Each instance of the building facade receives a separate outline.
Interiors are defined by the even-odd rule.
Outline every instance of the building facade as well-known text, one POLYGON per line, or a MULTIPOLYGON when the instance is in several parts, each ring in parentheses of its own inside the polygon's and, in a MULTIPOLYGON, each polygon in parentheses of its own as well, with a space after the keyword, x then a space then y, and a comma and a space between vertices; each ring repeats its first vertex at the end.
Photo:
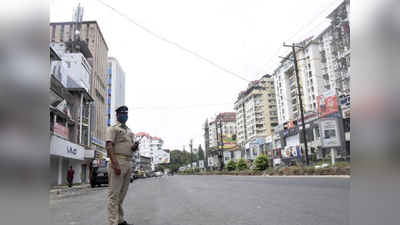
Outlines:
POLYGON ((336 9, 331 12, 327 18, 331 20, 331 25, 318 36, 321 59, 325 90, 336 89, 340 92, 345 94, 350 93, 350 0, 344 0, 336 9))
POLYGON ((121 106, 125 105, 125 74, 117 59, 113 57, 108 57, 108 83, 107 81, 108 87, 107 92, 108 96, 107 101, 107 126, 117 123, 115 109, 121 106))
POLYGON ((278 118, 276 106, 276 101, 273 78, 269 75, 265 75, 260 79, 251 82, 246 90, 239 93, 237 100, 234 107, 236 111, 237 140, 239 145, 243 146, 253 138, 259 137, 264 138, 272 133, 274 127, 278 125, 278 118))
POLYGON ((95 102, 92 106, 91 112, 93 116, 92 123, 93 128, 91 131, 92 147, 105 153, 105 145, 101 144, 106 140, 107 116, 108 94, 107 96, 108 82, 108 61, 107 57, 108 53, 108 47, 102 34, 99 26, 96 21, 83 21, 80 25, 80 32, 79 34, 80 40, 75 40, 75 36, 74 34, 77 23, 71 22, 64 22, 50 23, 50 42, 61 42, 70 43, 76 41, 85 43, 93 56, 92 58, 87 59, 92 69, 92 74, 90 80, 90 94, 95 102))
POLYGON ((209 145, 211 148, 219 146, 217 142, 221 143, 220 120, 221 118, 222 130, 222 134, 224 146, 225 149, 233 147, 237 145, 236 118, 236 113, 234 112, 226 112, 222 113, 219 113, 214 121, 210 122, 209 125, 209 145), (218 132, 217 130, 218 127, 218 132), (218 133, 218 137, 217 136, 218 133), (217 141, 218 138, 218 142, 217 141))
MULTIPOLYGON (((320 58, 318 41, 312 40, 305 45, 303 49, 297 49, 296 55, 297 59, 302 59, 298 61, 298 65, 300 84, 300 89, 302 93, 303 109, 306 113, 312 111, 316 112, 317 108, 317 102, 316 97, 325 92, 324 81, 322 75, 322 64, 320 58)), ((295 71, 294 66, 292 53, 289 53, 274 72, 274 77, 279 125, 297 119, 300 115, 299 96, 295 71)))

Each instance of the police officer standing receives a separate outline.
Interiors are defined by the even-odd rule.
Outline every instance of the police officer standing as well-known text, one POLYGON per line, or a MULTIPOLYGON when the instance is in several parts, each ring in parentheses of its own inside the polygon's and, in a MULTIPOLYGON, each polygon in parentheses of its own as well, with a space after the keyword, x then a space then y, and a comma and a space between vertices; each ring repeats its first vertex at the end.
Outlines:
POLYGON ((133 158, 133 152, 138 149, 138 143, 135 143, 135 139, 133 133, 125 124, 128 118, 128 109, 126 106, 122 106, 116 109, 117 123, 107 128, 106 136, 107 136, 106 146, 110 161, 107 166, 109 180, 108 199, 108 209, 109 225, 133 225, 127 223, 124 219, 124 212, 122 206, 123 201, 128 191, 133 163, 132 156, 133 158))

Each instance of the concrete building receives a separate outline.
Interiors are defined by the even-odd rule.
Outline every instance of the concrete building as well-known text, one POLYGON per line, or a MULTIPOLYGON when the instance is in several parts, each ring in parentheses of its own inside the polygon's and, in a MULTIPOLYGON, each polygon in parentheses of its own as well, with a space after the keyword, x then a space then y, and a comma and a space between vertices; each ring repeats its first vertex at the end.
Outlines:
POLYGON ((93 128, 91 132, 92 147, 105 153, 106 152, 104 142, 106 138, 107 119, 107 107, 108 69, 108 61, 107 57, 108 53, 108 47, 102 34, 99 26, 96 21, 83 21, 80 26, 80 35, 79 33, 80 40, 75 40, 74 30, 77 24, 73 22, 64 22, 50 23, 50 34, 49 32, 50 42, 60 42, 71 43, 77 41, 80 43, 84 42, 88 47, 93 57, 88 59, 87 60, 92 69, 92 75, 90 81, 90 94, 96 103, 92 107, 91 113, 93 114, 93 128))
POLYGON ((108 83, 107 81, 108 87, 107 92, 108 96, 107 101, 107 126, 109 126, 116 123, 116 114, 115 109, 125 104, 125 74, 117 59, 113 57, 108 57, 108 83))
POLYGON ((209 122, 209 135, 210 147, 216 147, 218 146, 217 139, 217 126, 218 128, 218 139, 221 144, 220 127, 219 120, 221 117, 222 129, 222 134, 224 141, 224 147, 225 149, 233 147, 237 145, 236 139, 237 135, 236 128, 236 113, 234 112, 226 112, 222 113, 219 113, 214 121, 209 122))
POLYGON ((139 151, 138 153, 143 156, 150 157, 151 157, 151 135, 145 132, 137 132, 139 133, 135 134, 136 140, 138 140, 142 137, 143 137, 140 142, 139 147, 139 151))
POLYGON ((327 18, 331 20, 331 25, 318 36, 322 67, 325 89, 327 91, 331 89, 336 89, 340 92, 345 94, 350 93, 350 0, 344 0, 338 7, 329 14, 327 18))
POLYGON ((90 77, 90 73, 86 74, 90 69, 90 65, 87 69, 82 63, 83 53, 58 54, 52 44, 50 45, 52 54, 58 56, 58 63, 51 63, 51 72, 57 72, 57 77, 51 74, 50 103, 50 185, 58 185, 67 183, 66 174, 71 165, 75 171, 74 183, 88 182, 89 180, 93 157, 88 157, 88 153, 93 152, 90 148, 90 108, 88 107, 93 100, 87 91, 84 84, 80 85, 74 82, 74 78, 90 77), (62 67, 68 64, 64 62, 63 57, 73 60, 68 63, 74 62, 78 67, 72 66, 62 67), (83 70, 79 69, 76 69, 83 66, 83 70))
MULTIPOLYGON (((300 89, 302 90, 303 110, 306 112, 317 111, 317 106, 316 97, 325 92, 324 81, 322 75, 322 65, 319 50, 319 46, 318 41, 314 40, 312 39, 306 43, 303 49, 298 48, 296 54, 298 59, 303 59, 298 61, 298 65, 300 82, 300 89)), ((274 72, 274 78, 279 124, 283 124, 296 119, 300 116, 299 96, 294 66, 292 53, 290 53, 281 61, 279 66, 274 72)))
POLYGON ((278 121, 276 107, 276 102, 273 78, 269 75, 264 75, 261 79, 253 81, 249 84, 246 90, 239 93, 237 100, 234 107, 236 113, 237 141, 239 145, 243 146, 254 138, 264 138, 272 133, 275 126, 278 125, 278 121))

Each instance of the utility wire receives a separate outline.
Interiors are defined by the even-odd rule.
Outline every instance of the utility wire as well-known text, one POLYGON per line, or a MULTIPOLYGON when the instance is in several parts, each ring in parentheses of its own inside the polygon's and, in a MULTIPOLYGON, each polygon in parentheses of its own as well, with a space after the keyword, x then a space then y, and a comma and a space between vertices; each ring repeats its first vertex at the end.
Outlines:
POLYGON ((247 82, 251 82, 250 81, 226 69, 211 61, 200 55, 196 53, 169 40, 158 35, 139 24, 120 12, 114 8, 105 3, 100 0, 97 0, 101 3, 111 9, 137 26, 141 28, 147 32, 158 38, 175 46, 196 56, 211 64, 220 69, 234 76, 247 82))

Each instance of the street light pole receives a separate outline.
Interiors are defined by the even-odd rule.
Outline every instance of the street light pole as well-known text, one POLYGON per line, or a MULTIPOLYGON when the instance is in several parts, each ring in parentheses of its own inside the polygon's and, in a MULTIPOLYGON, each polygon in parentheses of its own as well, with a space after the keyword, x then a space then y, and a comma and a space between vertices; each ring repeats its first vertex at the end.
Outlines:
POLYGON ((291 47, 293 56, 295 73, 296 75, 298 92, 300 109, 301 118, 303 131, 303 139, 305 147, 306 159, 307 165, 309 165, 309 161, 307 143, 306 130, 305 126, 303 109, 302 98, 300 85, 299 76, 299 72, 297 64, 297 58, 295 49, 296 47, 301 48, 303 48, 303 46, 296 46, 295 44, 291 45, 285 45, 285 43, 284 43, 283 47, 291 47))

